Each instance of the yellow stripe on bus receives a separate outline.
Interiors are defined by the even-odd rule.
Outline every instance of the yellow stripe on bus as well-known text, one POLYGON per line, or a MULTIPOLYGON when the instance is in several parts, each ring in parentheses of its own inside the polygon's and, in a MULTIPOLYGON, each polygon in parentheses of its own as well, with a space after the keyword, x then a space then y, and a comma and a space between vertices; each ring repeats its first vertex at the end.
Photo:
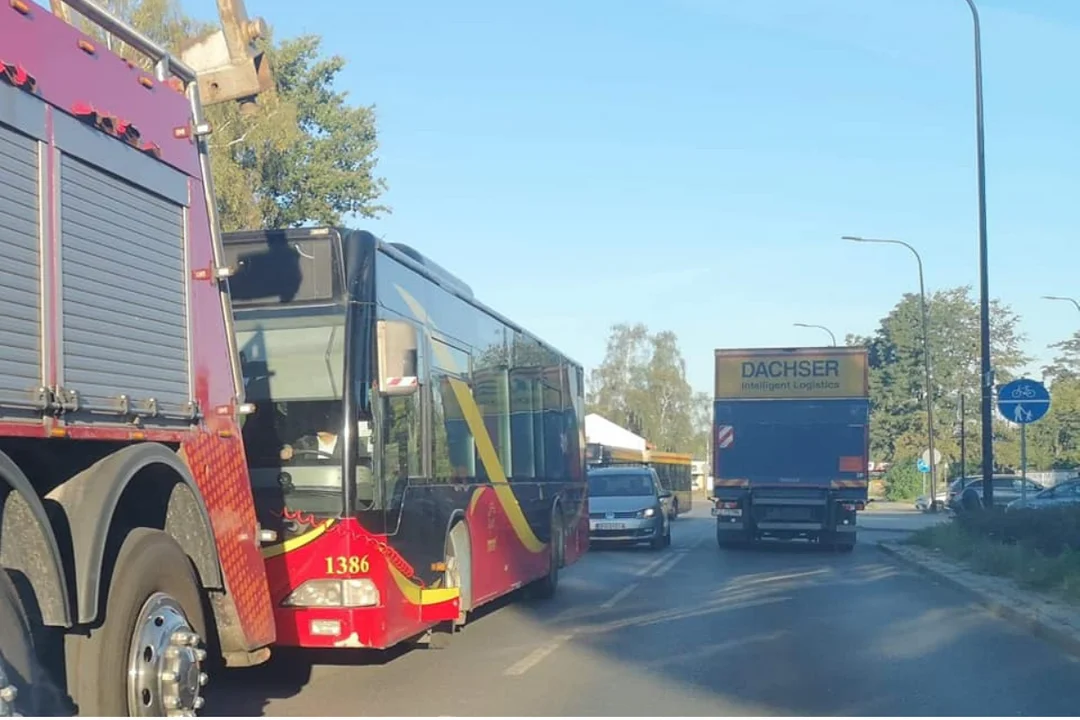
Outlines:
MULTIPOLYGON (((482 415, 468 386, 458 379, 448 378, 456 400, 473 437, 477 453, 496 493, 496 497, 506 514, 516 534, 526 548, 533 553, 543 552, 547 546, 536 535, 529 524, 510 486, 492 441, 483 422, 482 415)), ((438 329, 421 304, 402 287, 394 286, 418 320, 432 329, 438 329)), ((454 371, 463 373, 469 370, 457 368, 454 358, 438 343, 431 343, 441 363, 454 371)))
POLYGON ((334 523, 335 519, 329 519, 307 532, 276 544, 263 547, 260 551, 264 559, 275 557, 282 555, 300 548, 307 545, 322 536, 334 523))

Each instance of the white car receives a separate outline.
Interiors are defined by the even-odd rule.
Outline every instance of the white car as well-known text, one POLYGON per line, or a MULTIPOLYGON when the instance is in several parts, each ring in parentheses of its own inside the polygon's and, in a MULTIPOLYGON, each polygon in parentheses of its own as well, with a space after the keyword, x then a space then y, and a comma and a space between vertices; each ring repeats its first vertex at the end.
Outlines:
MULTIPOLYGON (((937 492, 935 496, 935 504, 939 511, 947 508, 948 494, 948 490, 944 489, 937 492)), ((914 504, 916 509, 925 512, 930 509, 929 500, 929 495, 921 495, 916 499, 914 504)))

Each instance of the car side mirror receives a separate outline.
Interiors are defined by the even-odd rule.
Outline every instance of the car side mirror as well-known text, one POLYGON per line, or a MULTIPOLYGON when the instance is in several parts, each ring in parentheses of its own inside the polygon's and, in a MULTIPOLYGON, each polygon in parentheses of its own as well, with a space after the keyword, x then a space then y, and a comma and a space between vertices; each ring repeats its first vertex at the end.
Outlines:
POLYGON ((662 499, 664 499, 672 497, 672 492, 667 490, 662 490, 659 496, 662 499))

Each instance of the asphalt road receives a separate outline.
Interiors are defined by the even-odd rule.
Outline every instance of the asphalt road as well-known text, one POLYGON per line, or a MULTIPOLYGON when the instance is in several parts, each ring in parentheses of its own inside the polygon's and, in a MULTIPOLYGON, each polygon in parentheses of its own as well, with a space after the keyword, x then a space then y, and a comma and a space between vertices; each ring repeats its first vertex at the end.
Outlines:
POLYGON ((859 546, 847 555, 791 545, 720 551, 705 506, 675 523, 672 547, 665 550, 596 550, 564 573, 557 598, 548 602, 512 599, 476 617, 445 651, 420 647, 388 653, 282 654, 262 668, 230 671, 213 679, 206 710, 217 715, 355 716, 360 715, 619 715, 623 716, 690 715, 1074 715, 1080 703, 1079 665, 1050 645, 1025 634, 977 608, 951 590, 891 563, 874 543, 936 519, 909 512, 864 513, 859 546))

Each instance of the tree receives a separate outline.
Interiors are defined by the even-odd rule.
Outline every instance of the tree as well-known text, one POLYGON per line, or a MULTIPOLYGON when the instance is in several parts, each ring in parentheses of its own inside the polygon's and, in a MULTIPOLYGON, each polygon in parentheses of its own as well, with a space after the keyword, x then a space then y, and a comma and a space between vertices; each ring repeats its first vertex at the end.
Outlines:
MULTIPOLYGON (((390 209, 376 202, 387 187, 384 179, 375 175, 377 142, 374 107, 349 105, 347 94, 334 90, 334 81, 347 62, 341 56, 319 57, 320 38, 312 34, 275 43, 272 33, 259 41, 275 74, 276 89, 259 97, 257 108, 251 116, 242 115, 235 104, 227 103, 207 108, 206 115, 213 129, 209 144, 218 207, 223 230, 341 223, 348 213, 372 218, 390 209)), ((177 54, 189 42, 215 28, 186 17, 176 0, 111 0, 110 8, 140 31, 177 54)), ((131 48, 114 41, 113 50, 148 69, 151 63, 131 48)), ((75 16, 74 22, 100 38, 104 35, 75 16)))
POLYGON ((385 179, 375 177, 377 141, 373 107, 350 107, 347 102, 347 94, 333 90, 333 82, 347 62, 341 56, 319 59, 320 37, 311 35, 267 45, 267 54, 274 69, 278 98, 245 123, 235 105, 217 106, 215 114, 222 120, 217 127, 229 129, 212 144, 212 153, 217 156, 216 171, 226 178, 233 174, 231 164, 248 183, 230 187, 232 192, 245 191, 234 201, 237 209, 244 208, 243 199, 250 197, 255 207, 228 214, 227 194, 224 199, 223 222, 228 230, 251 224, 257 216, 262 227, 300 226, 309 223, 338 225, 347 213, 371 218, 389 209, 375 202, 386 189, 385 179), (251 196, 244 189, 253 188, 251 196))
POLYGON ((1050 348, 1056 350, 1057 354, 1051 364, 1044 367, 1043 372, 1044 378, 1053 381, 1070 378, 1075 379, 1080 378, 1080 331, 1076 331, 1069 339, 1051 344, 1050 348))
POLYGON ((685 362, 679 350, 677 336, 668 330, 651 334, 645 325, 638 323, 633 325, 617 324, 611 328, 604 361, 591 372, 587 400, 587 409, 642 435, 660 450, 691 453, 704 458, 708 443, 708 397, 703 393, 695 393, 686 378, 685 362))
MULTIPOLYGON (((926 446, 925 379, 920 301, 918 295, 907 293, 883 320, 871 338, 849 337, 848 343, 867 345, 870 362, 871 422, 871 450, 874 458, 890 462, 912 462, 926 446)), ((932 364, 932 394, 935 413, 935 445, 945 458, 954 462, 959 459, 958 410, 960 395, 965 395, 968 438, 979 437, 978 410, 980 393, 979 308, 968 286, 937 291, 927 298, 930 349, 932 364)), ((1018 332, 1019 317, 996 299, 991 306, 991 337, 993 362, 998 383, 1006 382, 1028 359, 1019 348, 1024 336, 1018 332)), ((994 427, 1002 443, 1003 459, 1010 459, 1013 432, 1006 422, 994 427)), ((968 442, 968 463, 973 466, 980 461, 979 442, 968 442)))
POLYGON ((1051 395, 1051 405, 1046 417, 1027 427, 1029 463, 1034 462, 1037 466, 1058 469, 1069 469, 1080 467, 1080 332, 1076 332, 1070 338, 1050 345, 1057 353, 1052 362, 1043 369, 1043 378, 1048 384, 1051 395))

